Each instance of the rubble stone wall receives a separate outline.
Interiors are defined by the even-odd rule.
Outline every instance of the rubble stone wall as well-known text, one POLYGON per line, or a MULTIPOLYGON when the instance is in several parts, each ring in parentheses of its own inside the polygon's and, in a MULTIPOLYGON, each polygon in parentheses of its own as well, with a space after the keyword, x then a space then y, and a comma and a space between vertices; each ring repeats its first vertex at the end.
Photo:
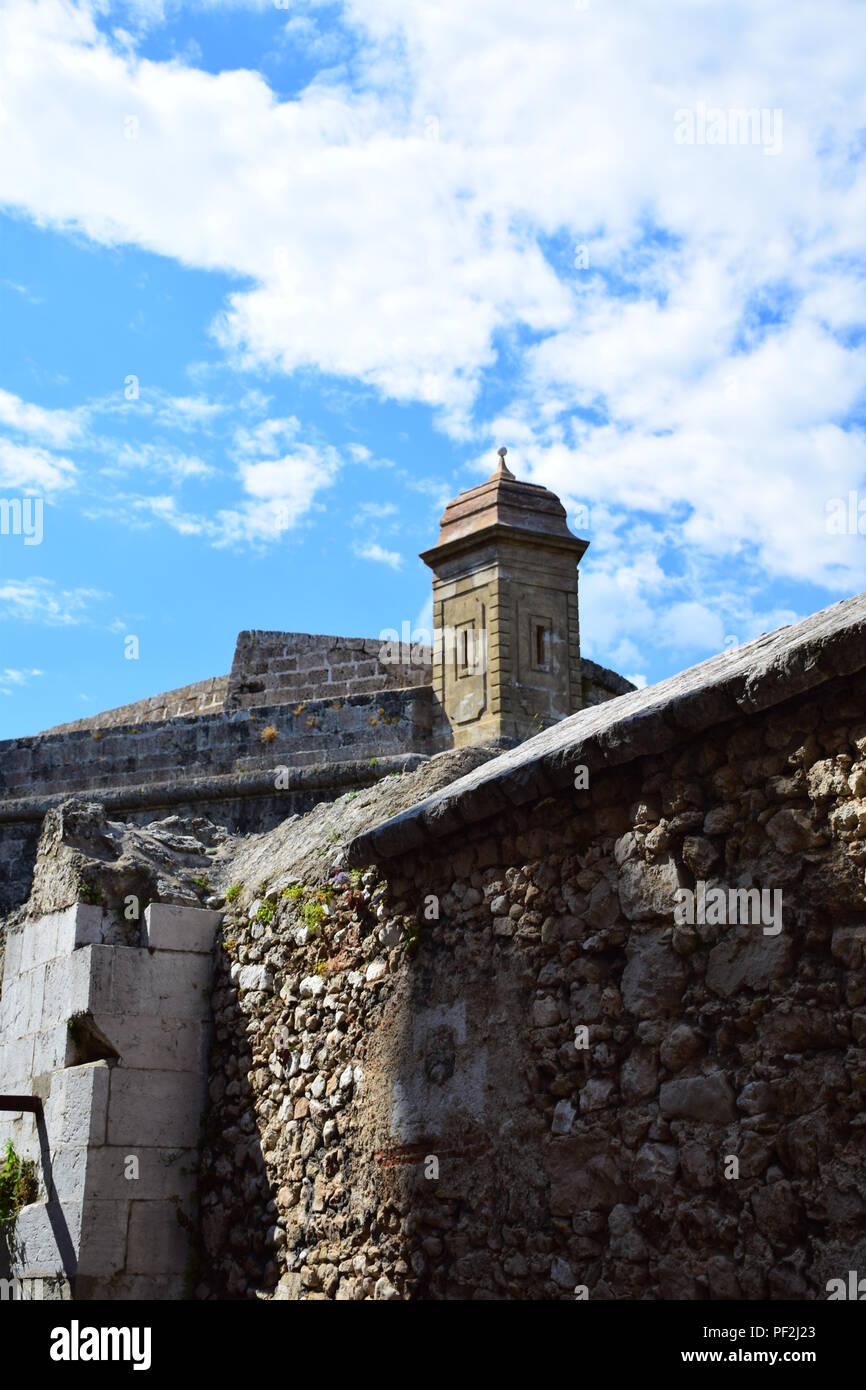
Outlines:
POLYGON ((593 773, 588 786, 507 807, 397 858, 335 877, 324 896, 312 885, 260 885, 265 897, 230 904, 217 957, 210 1119, 201 1175, 205 1265, 199 1296, 315 1298, 826 1298, 828 1280, 866 1269, 866 894, 866 676, 862 673, 711 727, 668 751, 593 773), (759 921, 701 921, 711 888, 766 890, 767 913, 759 921), (674 918, 683 888, 705 904, 693 924, 674 918))

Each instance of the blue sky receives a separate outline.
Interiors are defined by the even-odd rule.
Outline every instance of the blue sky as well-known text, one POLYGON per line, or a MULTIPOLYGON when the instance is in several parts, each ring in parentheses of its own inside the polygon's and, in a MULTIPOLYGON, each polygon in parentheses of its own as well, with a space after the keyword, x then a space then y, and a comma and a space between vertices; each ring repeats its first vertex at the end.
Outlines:
POLYGON ((863 533, 827 522, 838 499, 866 499, 864 434, 866 12, 861 4, 671 4, 502 0, 318 4, 0 1, 0 498, 42 501, 42 543, 0 533, 0 737, 18 736, 229 669, 236 633, 247 626, 376 636, 384 627, 429 626, 429 575, 416 553, 434 540, 443 503, 490 472, 502 442, 515 473, 556 490, 591 547, 581 565, 582 648, 592 658, 650 682, 866 586, 863 533))

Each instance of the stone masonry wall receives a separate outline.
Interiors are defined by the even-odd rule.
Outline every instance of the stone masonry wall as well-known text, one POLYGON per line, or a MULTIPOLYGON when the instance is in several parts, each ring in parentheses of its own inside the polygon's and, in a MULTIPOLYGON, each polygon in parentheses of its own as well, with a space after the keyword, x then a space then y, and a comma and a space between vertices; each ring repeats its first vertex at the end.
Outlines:
POLYGON ((432 675, 432 651, 421 644, 390 646, 381 639, 347 638, 313 634, 252 630, 239 633, 230 675, 213 677, 43 731, 49 735, 169 720, 188 715, 214 713, 226 706, 231 710, 248 709, 288 702, 333 699, 431 684, 432 675))
POLYGON ((353 638, 254 630, 239 633, 225 705, 231 710, 303 700, 344 699, 352 695, 432 685, 432 650, 420 644, 388 644, 379 639, 353 638))
POLYGON ((583 707, 603 703, 620 695, 626 694, 635 688, 632 683, 610 669, 601 666, 585 657, 580 658, 582 702, 583 707))
POLYGON ((863 1137, 866 1084, 866 675, 860 674, 682 741, 678 749, 593 775, 591 787, 508 808, 395 861, 331 878, 329 892, 263 883, 258 902, 238 899, 224 927, 215 991, 210 1129, 202 1166, 203 1250, 209 1268, 198 1296, 337 1298, 826 1298, 827 1280, 866 1270, 866 1148, 863 1137), (770 936, 758 925, 676 924, 675 893, 701 883, 782 891, 782 931, 770 936))
POLYGON ((432 721, 432 690, 424 687, 262 708, 98 730, 84 730, 0 742, 0 913, 26 898, 42 815, 53 801, 78 792, 91 793, 127 818, 147 820, 171 807, 206 815, 220 823, 253 831, 267 828, 283 816, 302 811, 346 784, 387 771, 394 761, 418 755, 428 746, 432 721), (289 785, 276 789, 277 768, 290 769, 289 785))
POLYGON ((209 678, 171 691, 159 694, 101 713, 59 725, 47 730, 43 736, 85 730, 112 728, 123 725, 134 725, 154 721, 162 721, 189 715, 213 713, 222 709, 228 685, 228 675, 209 678))
POLYGON ((136 726, 22 738, 0 742, 0 799, 169 781, 187 774, 207 775, 224 772, 268 769, 278 765, 305 766, 352 757, 383 755, 422 750, 430 727, 430 691, 424 688, 284 705, 266 706, 254 711, 198 716, 136 726))
POLYGON ((213 940, 220 913, 199 908, 151 903, 145 911, 140 944, 127 944, 115 920, 99 906, 80 904, 29 921, 7 941, 0 1008, 0 1076, 6 1093, 41 1097, 44 1113, 0 1113, 0 1145, 11 1141, 20 1157, 34 1161, 39 1177, 37 1198, 22 1209, 15 1226, 10 1273, 21 1280, 42 1279, 81 1298, 183 1298, 189 1271, 189 1231, 194 1228, 199 1125, 206 1084, 213 940))

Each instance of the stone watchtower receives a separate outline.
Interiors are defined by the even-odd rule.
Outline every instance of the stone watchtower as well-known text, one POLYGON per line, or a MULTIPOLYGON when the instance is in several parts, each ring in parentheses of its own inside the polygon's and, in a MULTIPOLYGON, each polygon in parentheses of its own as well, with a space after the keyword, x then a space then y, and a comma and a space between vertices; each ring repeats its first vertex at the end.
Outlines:
POLYGON ((493 740, 518 742, 582 708, 578 613, 577 566, 588 545, 568 529, 565 509, 554 494, 542 486, 518 481, 506 466, 503 447, 496 470, 486 482, 459 495, 444 509, 438 543, 420 556, 433 572, 433 689, 440 706, 443 738, 457 746, 493 740))

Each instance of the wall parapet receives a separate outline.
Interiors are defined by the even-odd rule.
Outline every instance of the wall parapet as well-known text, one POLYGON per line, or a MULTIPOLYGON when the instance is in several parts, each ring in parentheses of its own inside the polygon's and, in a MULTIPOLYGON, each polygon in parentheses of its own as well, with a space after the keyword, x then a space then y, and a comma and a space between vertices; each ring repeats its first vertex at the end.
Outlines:
POLYGON ((421 687, 432 684, 432 649, 422 644, 400 646, 380 638, 359 638, 260 630, 250 630, 239 633, 226 696, 226 709, 234 710, 293 701, 342 698, 391 690, 421 687))
POLYGON ((0 743, 0 913, 27 899, 40 822, 48 811, 76 794, 102 802, 108 811, 135 820, 153 819, 162 808, 204 815, 232 829, 261 830, 320 801, 418 765, 431 751, 432 688, 423 687, 329 700, 190 716, 162 723, 23 738, 0 743))
POLYGON ((88 791, 178 781, 186 768, 195 767, 200 777, 217 774, 259 772, 286 763, 292 768, 348 760, 423 751, 430 735, 432 693, 428 687, 354 695, 342 700, 321 700, 261 707, 254 712, 242 709, 137 726, 119 726, 103 735, 99 730, 28 737, 0 742, 0 795, 5 799, 74 791, 88 791))
POLYGON ((224 675, 210 678, 117 707, 111 710, 58 725, 44 731, 41 737, 87 730, 112 728, 125 725, 135 725, 147 722, 164 721, 185 716, 212 713, 223 708, 229 677, 224 675))

